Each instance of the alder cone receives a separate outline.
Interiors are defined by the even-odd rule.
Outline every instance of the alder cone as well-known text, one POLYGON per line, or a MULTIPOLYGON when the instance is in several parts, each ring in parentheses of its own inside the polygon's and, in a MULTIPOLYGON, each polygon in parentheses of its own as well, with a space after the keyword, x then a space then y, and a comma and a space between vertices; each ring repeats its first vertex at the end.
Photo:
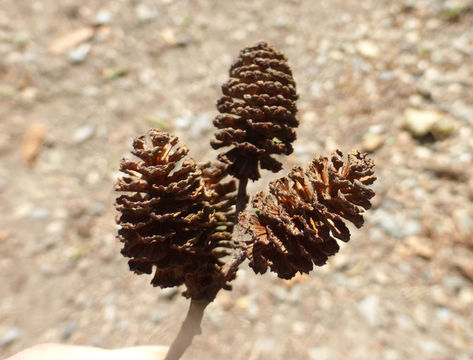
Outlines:
POLYGON ((316 157, 305 171, 300 167, 294 167, 287 177, 284 177, 270 183, 270 196, 260 191, 251 202, 256 213, 250 214, 247 210, 241 214, 239 220, 242 230, 250 235, 251 239, 247 241, 241 241, 241 245, 255 273, 265 273, 268 267, 281 278, 290 279, 298 272, 307 273, 313 269, 313 264, 321 266, 326 263, 328 256, 335 254, 340 249, 336 239, 346 242, 350 239, 350 232, 343 220, 349 220, 359 229, 363 224, 363 212, 371 207, 370 199, 376 194, 365 186, 371 184, 375 181, 372 161, 363 154, 355 151, 348 154, 348 160, 344 163, 341 152, 337 150, 329 159, 325 157, 316 157))
POLYGON ((213 123, 218 129, 210 145, 215 149, 226 147, 231 147, 227 152, 219 154, 218 159, 229 165, 228 172, 237 178, 248 178, 255 180, 260 178, 258 167, 276 172, 281 170, 282 164, 272 156, 279 154, 290 155, 293 150, 291 143, 297 138, 293 128, 298 126, 296 102, 298 97, 295 82, 285 56, 266 42, 260 42, 256 46, 246 48, 241 51, 239 57, 230 68, 230 78, 222 87, 223 95, 217 103, 217 109, 221 114, 215 118, 213 123))
MULTIPOLYGON (((134 140, 132 153, 138 160, 122 159, 119 170, 128 175, 119 179, 115 190, 127 193, 117 198, 115 206, 119 213, 117 220, 119 226, 118 239, 125 244, 120 253, 129 258, 129 269, 139 274, 151 274, 155 270, 151 282, 153 286, 170 287, 185 284, 186 288, 184 295, 196 299, 206 298, 211 301, 216 289, 222 286, 221 263, 220 258, 228 253, 223 250, 229 246, 223 241, 225 236, 218 235, 218 220, 215 216, 216 210, 213 204, 221 196, 229 195, 222 190, 220 194, 207 186, 200 167, 192 158, 186 158, 188 150, 185 146, 176 147, 179 138, 157 130, 149 130, 148 137, 142 136, 134 140)), ((230 191, 232 186, 227 186, 226 190, 230 191)), ((220 208, 218 201, 216 208, 220 208)))

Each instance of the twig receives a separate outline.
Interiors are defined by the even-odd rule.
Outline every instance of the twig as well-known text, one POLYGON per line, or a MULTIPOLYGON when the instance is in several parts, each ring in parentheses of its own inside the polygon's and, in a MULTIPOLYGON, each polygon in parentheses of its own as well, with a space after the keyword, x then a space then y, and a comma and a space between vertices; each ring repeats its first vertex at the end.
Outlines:
POLYGON ((246 206, 248 202, 248 196, 246 190, 248 182, 248 177, 244 177, 239 180, 236 207, 235 220, 235 224, 238 224, 238 217, 240 213, 246 206))
POLYGON ((194 336, 201 334, 201 329, 200 325, 202 320, 205 308, 209 305, 210 302, 206 300, 191 300, 190 306, 187 314, 175 339, 171 345, 169 350, 164 360, 179 360, 183 354, 191 344, 194 336))
MULTIPOLYGON (((235 228, 233 236, 239 236, 239 224, 238 222, 239 214, 245 209, 249 199, 246 190, 248 182, 248 177, 244 177, 239 180, 238 192, 237 195, 235 218, 235 228)), ((231 261, 225 264, 222 270, 224 277, 224 282, 230 281, 238 269, 239 265, 243 262, 245 258, 239 246, 235 246, 233 250, 233 255, 231 261)))

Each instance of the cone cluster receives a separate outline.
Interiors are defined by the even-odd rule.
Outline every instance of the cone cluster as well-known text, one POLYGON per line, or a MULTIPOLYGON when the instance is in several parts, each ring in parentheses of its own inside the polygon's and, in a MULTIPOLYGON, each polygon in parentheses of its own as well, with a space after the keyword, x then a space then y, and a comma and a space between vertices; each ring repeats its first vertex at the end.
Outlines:
POLYGON ((297 95, 295 82, 285 56, 264 41, 255 46, 246 48, 241 51, 239 57, 230 68, 230 78, 222 87, 223 95, 217 103, 217 108, 220 113, 214 120, 214 125, 219 129, 215 134, 215 139, 210 142, 214 149, 230 147, 226 152, 219 154, 219 160, 229 165, 228 172, 237 178, 248 178, 255 180, 260 178, 258 167, 276 172, 280 170, 283 165, 271 155, 280 154, 289 155, 293 150, 291 143, 297 138, 293 128, 298 127, 298 121, 295 116, 297 111, 296 105, 297 95))
POLYGON ((269 183, 271 196, 261 192, 256 195, 252 202, 254 213, 246 211, 240 215, 240 223, 242 230, 250 235, 250 239, 240 243, 255 273, 265 273, 268 267, 281 278, 290 279, 298 272, 307 273, 313 269, 313 265, 321 266, 326 263, 328 256, 335 254, 340 249, 337 240, 347 242, 350 238, 350 232, 343 220, 348 220, 358 228, 363 225, 363 212, 371 207, 370 200, 374 195, 374 191, 366 187, 375 181, 372 161, 359 152, 351 152, 348 156, 348 160, 344 163, 341 151, 336 151, 329 159, 325 157, 316 157, 306 170, 295 166, 288 176, 269 183))
POLYGON ((116 200, 118 237, 123 244, 121 252, 128 259, 130 270, 140 274, 153 274, 151 283, 162 288, 185 285, 184 296, 197 300, 213 301, 220 288, 231 289, 229 282, 234 279, 236 271, 245 256, 256 273, 264 273, 269 269, 288 280, 298 273, 309 273, 315 265, 323 266, 329 257, 339 251, 338 241, 349 241, 350 233, 345 221, 351 222, 358 228, 364 224, 363 212, 371 207, 370 200, 375 194, 368 186, 375 181, 372 160, 357 151, 350 152, 346 161, 338 150, 329 158, 320 156, 313 159, 306 169, 296 165, 288 175, 270 183, 268 195, 261 191, 251 200, 252 209, 244 210, 248 200, 246 189, 248 179, 259 180, 259 168, 279 172, 283 165, 273 156, 291 154, 296 136, 294 128, 298 126, 296 102, 298 97, 295 82, 285 56, 264 41, 254 46, 243 49, 230 69, 230 78, 222 87, 223 95, 217 103, 219 114, 213 122, 217 129, 211 144, 214 149, 224 148, 216 163, 197 163, 188 156, 188 148, 178 145, 178 137, 155 129, 134 140, 132 153, 134 157, 121 159, 120 169, 125 175, 119 178, 115 188, 122 193, 116 200), (235 181, 229 177, 239 179, 238 196, 235 181), (239 233, 233 234, 237 221, 239 233), (240 215, 236 218, 236 208, 240 215))

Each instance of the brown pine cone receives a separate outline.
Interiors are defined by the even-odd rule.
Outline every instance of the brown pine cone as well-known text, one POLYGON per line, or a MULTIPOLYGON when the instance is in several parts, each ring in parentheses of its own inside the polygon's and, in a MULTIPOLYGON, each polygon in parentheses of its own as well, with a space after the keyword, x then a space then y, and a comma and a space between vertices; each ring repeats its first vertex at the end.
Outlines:
POLYGON ((251 240, 240 242, 251 267, 258 273, 265 273, 268 266, 282 278, 290 280, 297 272, 308 273, 314 265, 321 266, 325 264, 328 256, 335 254, 339 249, 336 239, 346 242, 350 239, 350 232, 342 219, 350 220, 358 229, 363 225, 363 209, 371 208, 370 199, 376 194, 366 186, 375 182, 372 160, 356 151, 349 154, 347 163, 343 163, 342 154, 338 149, 332 156, 330 160, 325 157, 316 157, 305 172, 301 167, 296 167, 289 173, 288 178, 284 177, 270 183, 270 191, 273 196, 259 192, 251 202, 256 214, 250 214, 246 211, 241 214, 239 220, 243 232, 250 234, 251 240))
POLYGON ((116 186, 116 190, 128 193, 117 198, 115 206, 120 213, 116 221, 120 226, 118 237, 124 244, 122 255, 131 258, 129 262, 130 270, 140 274, 144 273, 151 274, 155 266, 155 273, 151 282, 154 286, 169 287, 185 284, 187 289, 184 295, 196 299, 206 298, 211 301, 216 288, 222 285, 220 270, 222 264, 219 259, 222 255, 221 250, 225 245, 216 234, 219 221, 215 214, 223 206, 219 203, 214 207, 215 198, 228 195, 216 185, 212 188, 206 185, 206 179, 213 179, 213 176, 203 176, 202 171, 193 159, 185 158, 189 150, 185 147, 175 147, 178 141, 177 137, 155 130, 150 130, 147 139, 144 135, 134 140, 132 153, 138 160, 122 159, 119 170, 130 176, 120 178, 116 186))
POLYGON ((270 155, 277 154, 290 154, 293 150, 291 143, 297 138, 293 129, 299 125, 295 115, 297 111, 296 105, 297 95, 295 82, 285 56, 264 41, 255 46, 246 48, 241 51, 239 57, 230 69, 230 78, 222 87, 223 95, 217 103, 217 108, 220 113, 214 120, 214 124, 219 130, 215 134, 215 139, 210 142, 214 149, 231 146, 230 150, 219 155, 219 160, 229 165, 228 172, 239 179, 244 178, 255 180, 260 178, 258 163, 261 168, 277 172, 281 169, 282 164, 270 155))

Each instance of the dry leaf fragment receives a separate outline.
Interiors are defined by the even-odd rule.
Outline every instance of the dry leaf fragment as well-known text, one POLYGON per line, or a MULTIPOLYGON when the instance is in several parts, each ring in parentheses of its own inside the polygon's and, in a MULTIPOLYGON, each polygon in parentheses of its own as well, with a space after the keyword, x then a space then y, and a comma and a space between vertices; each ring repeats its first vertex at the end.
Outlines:
POLYGON ((177 44, 178 42, 178 40, 174 30, 171 28, 166 28, 161 31, 161 39, 166 45, 173 46, 177 44))
POLYGON ((40 123, 32 123, 28 128, 23 136, 21 148, 23 162, 29 165, 33 163, 40 151, 44 141, 46 130, 45 124, 40 123))
POLYGON ((80 44, 89 40, 94 36, 95 32, 95 28, 91 26, 87 26, 85 27, 79 28, 69 32, 57 38, 49 45, 48 50, 49 53, 55 55, 59 55, 63 54, 80 44))
POLYGON ((456 261, 455 264, 456 269, 467 279, 473 282, 473 263, 469 260, 465 258, 463 258, 456 261))

